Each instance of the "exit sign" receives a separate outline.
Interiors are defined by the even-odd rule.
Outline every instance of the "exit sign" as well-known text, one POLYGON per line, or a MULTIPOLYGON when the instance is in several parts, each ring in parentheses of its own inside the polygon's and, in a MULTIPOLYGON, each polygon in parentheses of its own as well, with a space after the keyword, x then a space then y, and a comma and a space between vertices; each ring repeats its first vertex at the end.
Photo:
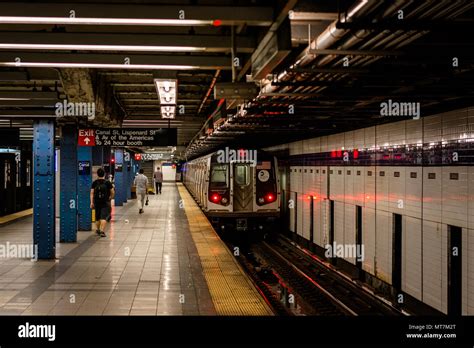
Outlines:
POLYGON ((93 129, 81 129, 79 130, 78 139, 78 146, 95 146, 96 144, 95 137, 95 133, 93 129))

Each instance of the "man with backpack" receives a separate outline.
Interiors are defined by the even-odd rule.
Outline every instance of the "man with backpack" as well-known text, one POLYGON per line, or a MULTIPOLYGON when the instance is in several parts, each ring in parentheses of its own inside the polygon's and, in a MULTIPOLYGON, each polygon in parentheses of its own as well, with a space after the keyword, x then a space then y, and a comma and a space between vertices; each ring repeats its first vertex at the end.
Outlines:
POLYGON ((105 172, 101 167, 97 171, 98 180, 93 181, 90 194, 91 209, 95 209, 95 216, 97 229, 96 232, 100 237, 106 237, 105 230, 107 221, 110 221, 111 211, 111 205, 110 201, 114 198, 115 194, 114 188, 111 182, 105 179, 105 172))
POLYGON ((139 174, 135 177, 134 182, 135 187, 136 185, 136 191, 137 197, 139 204, 139 214, 141 214, 145 211, 143 210, 144 206, 145 198, 147 197, 148 185, 148 179, 144 174, 144 170, 142 167, 139 171, 139 174))

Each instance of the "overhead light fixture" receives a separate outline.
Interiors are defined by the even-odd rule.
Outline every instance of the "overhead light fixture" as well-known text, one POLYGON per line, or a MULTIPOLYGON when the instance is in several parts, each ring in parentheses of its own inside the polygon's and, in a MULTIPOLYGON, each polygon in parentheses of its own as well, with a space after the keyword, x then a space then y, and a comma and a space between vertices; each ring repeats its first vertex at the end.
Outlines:
POLYGON ((88 18, 54 17, 36 17, 14 16, 0 16, 0 24, 54 24, 77 25, 122 25, 155 26, 214 26, 216 22, 215 20, 204 20, 182 19, 163 19, 129 18, 88 18))
POLYGON ((154 79, 154 81, 161 106, 161 112, 162 118, 167 119, 174 119, 176 114, 177 94, 177 79, 154 79))
MULTIPOLYGON (((67 63, 53 62, 55 63, 45 62, 0 62, 0 66, 11 67, 38 67, 61 68, 78 68, 117 69, 134 69, 138 70, 142 69, 149 70, 192 70, 201 69, 201 66, 183 65, 166 65, 124 64, 108 64, 86 63, 67 63)), ((218 69, 218 67, 206 67, 206 69, 218 69)))
POLYGON ((0 43, 0 49, 10 49, 33 50, 71 50, 104 51, 125 51, 148 52, 202 52, 206 51, 206 47, 178 46, 154 46, 132 45, 105 45, 71 44, 32 44, 0 43))
POLYGON ((155 79, 154 81, 160 101, 161 105, 176 105, 177 89, 177 80, 155 79))
POLYGON ((174 105, 164 105, 166 106, 161 106, 161 112, 162 118, 170 119, 174 119, 175 117, 176 106, 174 105))
POLYGON ((32 99, 29 98, 6 98, 0 97, 0 101, 27 101, 32 99))

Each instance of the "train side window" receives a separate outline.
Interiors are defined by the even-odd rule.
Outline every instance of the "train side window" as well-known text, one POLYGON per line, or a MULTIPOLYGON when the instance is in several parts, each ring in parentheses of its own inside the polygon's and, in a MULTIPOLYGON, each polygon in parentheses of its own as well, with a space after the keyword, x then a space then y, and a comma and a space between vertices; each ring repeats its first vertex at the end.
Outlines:
POLYGON ((249 185, 250 181, 250 173, 249 166, 244 164, 238 164, 236 165, 235 166, 235 181, 238 185, 243 186, 245 186, 249 185))
POLYGON ((211 177, 210 179, 212 186, 222 186, 227 187, 228 185, 228 166, 225 164, 212 164, 211 177))

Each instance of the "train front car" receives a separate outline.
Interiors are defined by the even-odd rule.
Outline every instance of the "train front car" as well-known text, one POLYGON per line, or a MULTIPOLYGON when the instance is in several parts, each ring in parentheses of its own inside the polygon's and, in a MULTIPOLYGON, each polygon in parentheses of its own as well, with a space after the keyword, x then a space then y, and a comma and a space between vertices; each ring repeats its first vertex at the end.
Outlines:
MULTIPOLYGON (((227 237, 248 235, 252 238, 262 238, 270 235, 277 230, 280 213, 280 186, 278 172, 278 164, 276 158, 260 150, 231 150, 228 149, 191 161, 186 168, 197 168, 196 163, 205 163, 208 169, 205 174, 196 176, 199 182, 193 187, 199 187, 201 191, 193 194, 212 223, 214 227, 227 237), (205 197, 202 200, 196 197, 205 197)), ((194 174, 188 172, 187 176, 196 178, 194 174)), ((185 182, 188 189, 190 184, 185 182)))

